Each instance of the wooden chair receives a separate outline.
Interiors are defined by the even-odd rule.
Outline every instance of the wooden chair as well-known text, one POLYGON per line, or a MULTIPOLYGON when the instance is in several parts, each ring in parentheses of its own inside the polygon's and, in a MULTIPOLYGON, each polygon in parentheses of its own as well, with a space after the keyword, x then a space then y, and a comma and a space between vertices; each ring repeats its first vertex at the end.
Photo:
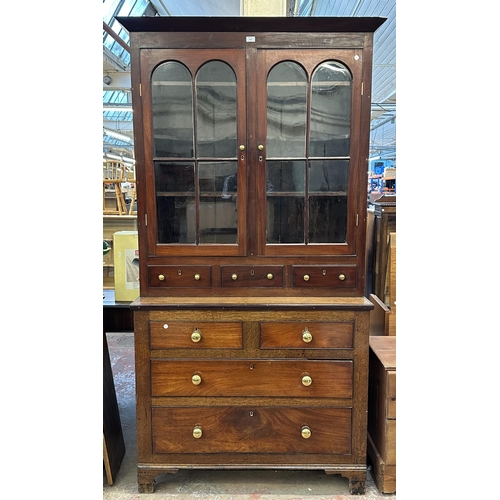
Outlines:
POLYGON ((131 198, 130 205, 128 211, 128 215, 136 215, 138 210, 134 210, 134 205, 136 201, 136 184, 135 165, 130 166, 125 166, 125 181, 132 185, 131 198))
POLYGON ((124 162, 112 160, 107 160, 103 162, 103 214, 108 215, 125 215, 127 211, 121 185, 125 180, 125 167, 124 162), (114 193, 116 199, 115 206, 111 208, 106 206, 106 193, 110 193, 114 193))

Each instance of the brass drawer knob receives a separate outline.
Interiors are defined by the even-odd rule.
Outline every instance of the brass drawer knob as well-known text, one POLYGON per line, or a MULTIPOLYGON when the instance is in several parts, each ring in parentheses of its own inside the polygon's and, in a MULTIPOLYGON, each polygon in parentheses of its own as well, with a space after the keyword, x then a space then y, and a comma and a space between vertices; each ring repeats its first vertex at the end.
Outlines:
POLYGON ((309 387, 312 383, 312 378, 308 375, 304 375, 302 378, 302 384, 307 387, 308 385, 309 387))
POLYGON ((261 151, 264 149, 264 145, 260 144, 258 146, 258 150, 261 151))
POLYGON ((346 278, 347 277, 343 274, 340 274, 339 276, 339 280, 344 281, 346 278))
POLYGON ((312 341, 313 337, 311 333, 306 326, 304 330, 302 333, 302 339, 305 343, 309 343, 312 341))
POLYGON ((236 273, 233 273, 231 277, 233 281, 236 281, 238 277, 236 273))
POLYGON ((201 338, 202 338, 201 331, 196 327, 192 333, 191 336, 191 340, 195 343, 200 342, 201 338))
POLYGON ((272 273, 268 273, 267 275, 267 279, 270 280, 274 279, 272 278, 274 277, 272 273))
POLYGON ((311 437, 311 429, 307 426, 303 426, 301 430, 301 434, 304 439, 307 439, 311 437))
POLYGON ((197 273, 197 274, 194 275, 194 279, 197 281, 199 281, 201 279, 201 275, 197 273))
POLYGON ((201 383, 202 379, 200 375, 198 374, 194 374, 192 377, 192 381, 193 385, 199 385, 201 383))
POLYGON ((158 276, 158 278, 160 281, 164 281, 165 280, 165 276, 161 274, 158 276))
POLYGON ((244 146, 243 144, 239 146, 240 151, 244 151, 245 149, 245 144, 244 146))
POLYGON ((193 432, 193 437, 197 439, 201 438, 203 433, 202 428, 203 427, 198 425, 194 427, 193 432))
POLYGON ((303 280, 305 281, 309 281, 310 277, 310 276, 306 274, 306 275, 303 276, 303 280))

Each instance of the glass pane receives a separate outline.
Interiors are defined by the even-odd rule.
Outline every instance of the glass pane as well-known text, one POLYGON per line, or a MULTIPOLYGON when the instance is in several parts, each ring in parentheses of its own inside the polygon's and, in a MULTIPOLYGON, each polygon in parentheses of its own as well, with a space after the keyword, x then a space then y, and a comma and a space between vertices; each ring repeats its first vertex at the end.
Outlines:
POLYGON ((305 157, 306 115, 307 78, 303 68, 296 63, 287 61, 277 64, 269 73, 267 85, 267 157, 305 157))
POLYGON ((321 64, 314 72, 312 82, 310 148, 310 156, 316 157, 333 156, 348 156, 350 143, 351 80, 351 76, 348 70, 340 63, 333 61, 329 61, 321 64))
POLYGON ((236 77, 230 66, 220 61, 213 61, 205 64, 199 71, 196 80, 197 120, 197 157, 205 157, 236 158, 237 125, 236 118, 236 77))
POLYGON ((195 191, 194 164, 186 162, 156 162, 155 169, 158 238, 158 243, 196 243, 196 208, 195 191))
POLYGON ((177 62, 169 61, 160 65, 154 72, 152 78, 152 98, 154 139, 155 157, 179 157, 190 158, 194 157, 193 140, 193 121, 192 82, 191 75, 185 66, 177 62))
POLYGON ((199 221, 200 243, 209 243, 232 244, 237 243, 237 162, 221 162, 199 163, 200 214, 199 221))
POLYGON ((305 185, 305 161, 267 161, 267 243, 304 243, 304 207, 305 185))
POLYGON ((308 185, 309 189, 309 243, 342 243, 346 242, 347 218, 347 195, 349 164, 349 160, 310 160, 308 185))

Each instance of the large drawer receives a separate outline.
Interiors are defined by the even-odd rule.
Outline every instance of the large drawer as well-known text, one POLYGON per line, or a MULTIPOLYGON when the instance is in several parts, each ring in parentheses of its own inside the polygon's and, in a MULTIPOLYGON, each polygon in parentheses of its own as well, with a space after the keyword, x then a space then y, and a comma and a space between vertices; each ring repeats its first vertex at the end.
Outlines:
POLYGON ((151 361, 151 396, 269 396, 335 398, 352 398, 353 362, 349 360, 328 361, 322 360, 216 360, 176 360, 155 359, 151 361))
POLYGON ((260 327, 261 336, 260 339, 260 348, 265 349, 288 348, 294 349, 315 348, 346 349, 352 349, 353 345, 354 322, 307 322, 302 323, 296 322, 261 322, 260 327))
POLYGON ((150 349, 189 348, 230 348, 241 349, 243 344, 242 337, 242 322, 182 322, 150 321, 150 349))
POLYGON ((310 453, 351 454, 351 408, 309 407, 246 407, 152 407, 152 437, 154 453, 222 453, 226 452, 243 453, 310 453))
POLYGON ((179 266, 161 265, 148 266, 148 286, 153 287, 175 287, 186 288, 190 287, 199 288, 208 288, 212 286, 212 266, 208 265, 183 265, 179 266))

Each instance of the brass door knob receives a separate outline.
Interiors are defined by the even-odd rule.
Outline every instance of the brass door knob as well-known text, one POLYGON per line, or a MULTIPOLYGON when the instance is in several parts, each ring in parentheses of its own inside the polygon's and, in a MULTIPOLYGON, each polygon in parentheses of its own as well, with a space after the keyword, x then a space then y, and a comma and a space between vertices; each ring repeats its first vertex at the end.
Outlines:
POLYGON ((193 437, 197 439, 201 438, 203 433, 202 428, 203 427, 198 425, 194 427, 193 432, 193 437))
POLYGON ((302 384, 307 387, 308 385, 309 387, 312 383, 312 378, 308 375, 304 375, 302 378, 302 384))
POLYGON ((197 327, 194 330, 191 335, 191 340, 196 343, 200 341, 202 337, 201 332, 197 327))
POLYGON ((201 278, 200 273, 199 275, 198 273, 194 275, 194 279, 197 281, 199 281, 201 278))
POLYGON ((195 373, 192 377, 192 381, 193 385, 199 385, 201 383, 202 379, 200 375, 196 374, 195 373))
POLYGON ((306 274, 306 275, 303 276, 303 280, 305 281, 309 281, 310 277, 310 276, 306 274))
POLYGON ((165 280, 165 276, 161 274, 158 276, 158 278, 160 281, 164 281, 165 280))
POLYGON ((264 149, 264 145, 260 144, 258 146, 258 150, 261 151, 264 149))
POLYGON ((311 342, 313 338, 311 333, 308 329, 307 326, 302 333, 302 339, 305 343, 309 343, 311 342))
POLYGON ((267 279, 270 280, 274 279, 272 278, 274 277, 272 273, 268 273, 267 275, 267 279))
POLYGON ((236 281, 238 277, 236 273, 232 274, 231 279, 232 277, 232 280, 236 281))
POLYGON ((303 426, 301 429, 301 434, 304 439, 307 439, 311 437, 311 429, 307 426, 303 426))
POLYGON ((339 276, 339 280, 344 281, 346 278, 347 277, 343 274, 340 274, 339 276))

